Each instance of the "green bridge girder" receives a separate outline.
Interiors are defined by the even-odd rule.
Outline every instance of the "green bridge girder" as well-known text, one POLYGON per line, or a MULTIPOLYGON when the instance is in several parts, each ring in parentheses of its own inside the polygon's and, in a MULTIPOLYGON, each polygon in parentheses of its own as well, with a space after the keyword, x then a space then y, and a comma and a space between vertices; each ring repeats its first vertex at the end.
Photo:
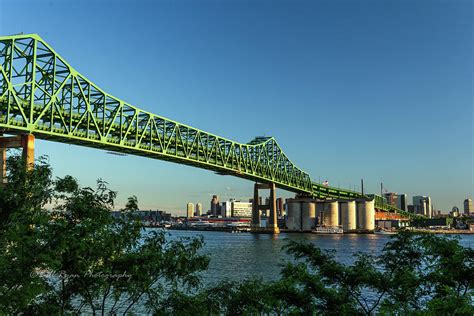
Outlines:
MULTIPOLYGON (((107 93, 74 69, 41 38, 35 34, 0 37, 0 133, 32 133, 37 138, 65 143, 74 144, 169 161, 210 170, 220 174, 229 175, 265 183, 274 183, 277 187, 297 193, 307 194, 316 198, 348 199, 367 198, 360 193, 352 191, 320 185, 311 181, 309 174, 296 167, 288 158, 273 137, 258 137, 246 144, 235 142, 142 110, 107 93)), ((376 207, 382 210, 403 212, 385 203, 381 196, 375 198, 376 207)))

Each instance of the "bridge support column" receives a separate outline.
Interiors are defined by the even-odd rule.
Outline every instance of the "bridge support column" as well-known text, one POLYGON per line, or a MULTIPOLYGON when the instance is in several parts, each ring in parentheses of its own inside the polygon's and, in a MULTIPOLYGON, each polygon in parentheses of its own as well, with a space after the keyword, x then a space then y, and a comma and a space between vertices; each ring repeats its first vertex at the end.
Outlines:
POLYGON ((21 136, 21 140, 23 152, 22 154, 25 161, 26 167, 28 170, 33 168, 34 166, 34 158, 35 160, 34 150, 35 138, 33 134, 24 134, 22 135, 21 136))
POLYGON ((251 231, 255 233, 267 233, 278 234, 280 231, 278 227, 278 221, 276 209, 276 197, 275 190, 276 188, 274 183, 270 184, 263 184, 255 183, 254 188, 254 197, 252 207, 252 214, 251 231), (270 203, 267 205, 259 205, 259 189, 266 189, 270 190, 270 203), (260 210, 269 210, 270 214, 269 222, 267 220, 267 227, 260 227, 261 222, 260 217, 260 210))
POLYGON ((270 184, 270 211, 269 209, 270 215, 270 220, 268 224, 267 223, 267 228, 274 233, 279 233, 278 222, 278 220, 276 208, 276 188, 274 183, 270 184))
MULTIPOLYGON (((2 185, 6 183, 6 157, 7 159, 6 153, 7 151, 5 145, 0 142, 0 173, 1 178, 0 185, 2 185)), ((3 137, 2 133, 1 135, 0 133, 0 139, 4 138, 3 137)))
POLYGON ((1 179, 0 183, 2 184, 6 183, 6 163, 7 157, 6 153, 8 148, 22 148, 22 156, 25 161, 25 166, 27 170, 31 169, 34 165, 34 145, 35 139, 34 135, 30 134, 24 134, 16 136, 12 136, 6 137, 0 134, 0 165, 1 179))
POLYGON ((259 184, 255 183, 254 188, 254 193, 252 207, 252 214, 251 229, 252 231, 256 231, 260 229, 261 221, 260 209, 259 200, 258 185, 259 184))

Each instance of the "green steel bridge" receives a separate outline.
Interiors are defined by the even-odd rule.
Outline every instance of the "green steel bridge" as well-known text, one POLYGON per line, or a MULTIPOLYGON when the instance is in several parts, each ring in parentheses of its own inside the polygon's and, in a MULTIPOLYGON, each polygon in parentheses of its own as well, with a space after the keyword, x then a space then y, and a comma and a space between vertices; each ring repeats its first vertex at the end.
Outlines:
POLYGON ((35 34, 0 37, 0 133, 13 134, 29 133, 41 139, 79 145, 169 161, 214 171, 219 174, 230 175, 262 183, 273 183, 280 188, 322 199, 344 199, 375 198, 376 209, 408 215, 412 215, 387 204, 381 196, 369 196, 353 191, 325 186, 311 181, 310 175, 293 164, 273 137, 258 137, 247 143, 239 143, 151 113, 136 107, 107 93, 74 69, 41 38, 35 34))

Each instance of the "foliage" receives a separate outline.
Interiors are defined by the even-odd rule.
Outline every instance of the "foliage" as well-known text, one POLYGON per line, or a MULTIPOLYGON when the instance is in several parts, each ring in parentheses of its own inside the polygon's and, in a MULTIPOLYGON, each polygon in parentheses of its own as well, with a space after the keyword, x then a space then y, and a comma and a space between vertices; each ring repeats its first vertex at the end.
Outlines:
POLYGON ((82 188, 72 176, 52 180, 51 169, 45 159, 39 159, 33 168, 26 171, 22 160, 14 156, 8 162, 8 184, 0 189, 0 314, 53 314, 153 312, 158 315, 249 315, 273 314, 277 315, 322 314, 329 315, 412 314, 473 315, 474 250, 462 247, 457 239, 429 234, 415 234, 403 231, 392 238, 379 255, 359 253, 352 264, 346 265, 336 261, 333 251, 325 251, 308 242, 288 241, 284 249, 295 258, 284 266, 279 280, 268 282, 258 279, 251 279, 240 282, 225 281, 204 288, 200 286, 200 273, 207 268, 210 259, 200 254, 203 239, 186 239, 170 240, 163 231, 145 232, 133 212, 139 209, 136 196, 130 197, 119 217, 110 216, 116 193, 107 188, 107 183, 99 179, 96 188, 82 188))
POLYGON ((472 249, 462 247, 457 239, 429 234, 418 234, 402 231, 388 242, 380 255, 374 256, 364 253, 359 254, 353 264, 345 266, 335 260, 332 254, 307 243, 288 242, 287 248, 290 253, 304 260, 306 265, 290 263, 283 271, 283 278, 295 282, 294 289, 301 289, 304 293, 313 297, 312 310, 323 312, 354 313, 371 314, 377 311, 383 314, 408 314, 425 312, 431 314, 474 314, 474 309, 472 305, 474 272, 474 254, 472 249), (327 296, 327 291, 333 291, 332 295, 327 296), (312 288, 312 284, 318 284, 312 288))
POLYGON ((358 254, 352 264, 344 265, 336 260, 332 251, 325 251, 308 242, 287 241, 286 249, 296 259, 283 267, 281 278, 273 282, 265 282, 261 280, 250 280, 239 282, 226 281, 207 288, 194 295, 184 295, 178 292, 170 296, 157 311, 161 314, 215 314, 238 315, 272 314, 276 315, 297 314, 351 315, 394 314, 410 314, 473 315, 474 311, 472 304, 474 274, 473 249, 460 246, 458 239, 425 234, 424 235, 401 232, 389 241, 380 255, 374 256, 364 253, 358 254))
POLYGON ((189 239, 169 240, 163 231, 144 232, 138 219, 133 217, 130 212, 139 208, 136 197, 131 197, 121 217, 111 217, 116 193, 107 188, 107 182, 97 180, 97 188, 81 188, 75 179, 69 176, 53 181, 51 170, 45 159, 40 159, 31 170, 26 171, 22 160, 16 156, 8 160, 8 183, 0 191, 0 215, 2 219, 0 226, 0 310, 5 313, 63 314, 68 313, 128 313, 138 306, 151 309, 172 294, 179 291, 185 293, 197 287, 200 283, 199 272, 207 268, 209 259, 198 252, 202 245, 202 239, 189 239))

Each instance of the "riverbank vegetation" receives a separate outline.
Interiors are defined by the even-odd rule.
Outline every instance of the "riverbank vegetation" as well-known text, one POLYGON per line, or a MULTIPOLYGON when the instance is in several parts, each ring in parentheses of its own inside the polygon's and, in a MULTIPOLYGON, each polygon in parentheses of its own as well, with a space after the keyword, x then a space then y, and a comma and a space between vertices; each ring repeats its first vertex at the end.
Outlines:
POLYGON ((0 310, 2 314, 15 314, 19 313, 47 315, 66 314, 125 314, 134 310, 139 306, 151 310, 178 290, 184 293, 196 289, 200 282, 199 273, 208 267, 209 258, 198 253, 203 241, 197 238, 169 241, 163 231, 154 231, 143 237, 141 223, 128 213, 136 208, 136 199, 130 198, 122 217, 112 217, 109 212, 113 210, 116 193, 110 190, 104 181, 98 179, 96 188, 81 188, 75 179, 69 176, 53 180, 51 169, 45 159, 41 159, 26 173, 22 159, 15 157, 8 160, 8 183, 0 189, 0 310))
POLYGON ((74 178, 69 176, 53 179, 51 168, 44 157, 26 172, 23 160, 15 156, 8 159, 7 183, 0 188, 0 314, 122 314, 143 312, 162 315, 319 314, 337 315, 404 314, 432 314, 473 315, 474 249, 462 247, 456 238, 404 232, 395 235, 379 255, 359 254, 351 265, 344 265, 335 260, 334 253, 322 250, 310 243, 288 241, 284 250, 293 255, 295 259, 283 268, 279 280, 272 282, 254 279, 241 282, 227 281, 205 287, 201 283, 201 272, 206 270, 210 259, 200 251, 204 241, 200 238, 169 240, 165 232, 156 230, 145 235, 140 222, 130 214, 139 207, 136 197, 130 198, 120 217, 111 217, 110 212, 114 207, 115 192, 109 189, 106 182, 98 180, 96 188, 82 188, 74 178))

